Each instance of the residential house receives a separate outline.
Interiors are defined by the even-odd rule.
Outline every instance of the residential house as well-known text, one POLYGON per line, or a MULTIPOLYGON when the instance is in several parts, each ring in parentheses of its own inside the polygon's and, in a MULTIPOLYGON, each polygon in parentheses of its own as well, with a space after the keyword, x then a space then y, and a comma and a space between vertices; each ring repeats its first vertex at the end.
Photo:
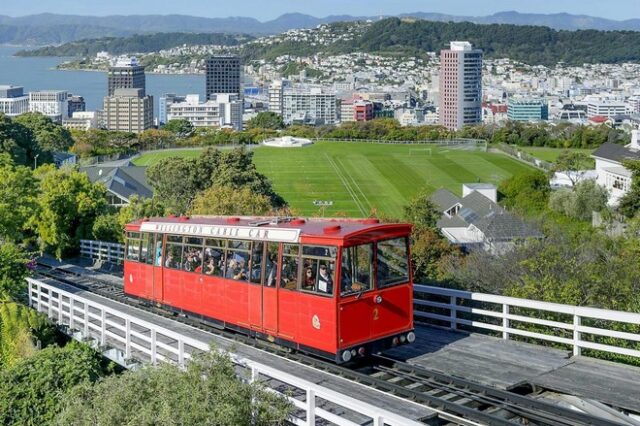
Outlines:
POLYGON ((631 171, 624 167, 623 162, 626 160, 640 160, 640 131, 632 130, 632 142, 625 146, 612 143, 603 143, 592 155, 596 163, 597 183, 606 188, 609 192, 609 205, 616 206, 624 195, 630 190, 632 177, 631 171))
POLYGON ((86 172, 92 183, 100 183, 104 184, 108 192, 107 196, 108 204, 115 207, 120 207, 128 205, 132 196, 136 195, 142 198, 151 198, 153 195, 153 190, 148 183, 146 177, 146 167, 140 167, 129 164, 117 166, 98 165, 93 166, 81 167, 79 171, 86 172))

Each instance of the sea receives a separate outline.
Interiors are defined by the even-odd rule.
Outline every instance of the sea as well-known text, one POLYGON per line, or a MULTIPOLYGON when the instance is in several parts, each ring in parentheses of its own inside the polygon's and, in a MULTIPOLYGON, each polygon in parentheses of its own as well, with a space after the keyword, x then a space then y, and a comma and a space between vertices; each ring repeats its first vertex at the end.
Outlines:
MULTIPOLYGON (((23 86, 26 93, 30 91, 41 90, 65 90, 75 95, 83 96, 88 110, 102 109, 103 99, 107 94, 107 73, 94 71, 64 71, 55 69, 56 65, 73 58, 47 57, 17 57, 12 55, 22 48, 7 46, 0 46, 0 85, 6 85, 23 86)), ((150 74, 146 73, 146 92, 154 97, 154 112, 157 117, 159 98, 166 93, 187 94, 198 94, 204 100, 205 86, 205 75, 176 75, 150 74)))

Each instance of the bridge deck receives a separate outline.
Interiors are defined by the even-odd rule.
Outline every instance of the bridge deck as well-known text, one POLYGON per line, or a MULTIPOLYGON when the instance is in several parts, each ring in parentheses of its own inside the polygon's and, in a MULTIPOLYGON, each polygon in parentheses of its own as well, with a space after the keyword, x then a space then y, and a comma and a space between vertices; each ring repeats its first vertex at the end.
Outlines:
POLYGON ((529 383, 538 387, 597 401, 637 412, 640 406, 640 368, 583 357, 572 357, 568 351, 561 350, 476 334, 461 333, 424 326, 418 326, 416 330, 417 337, 415 345, 399 347, 386 353, 391 356, 420 366, 447 374, 508 390, 529 383))

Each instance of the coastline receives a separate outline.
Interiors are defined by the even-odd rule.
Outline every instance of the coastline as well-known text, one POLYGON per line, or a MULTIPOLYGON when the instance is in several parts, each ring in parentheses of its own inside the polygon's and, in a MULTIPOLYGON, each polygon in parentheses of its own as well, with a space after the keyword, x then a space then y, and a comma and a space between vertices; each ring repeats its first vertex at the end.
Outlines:
MULTIPOLYGON (((84 72, 91 72, 106 73, 108 70, 97 69, 75 68, 59 68, 55 67, 49 69, 56 71, 61 71, 84 72)), ((149 71, 145 71, 145 74, 156 75, 180 76, 182 75, 187 76, 202 76, 206 74, 204 72, 200 73, 161 73, 149 71)))

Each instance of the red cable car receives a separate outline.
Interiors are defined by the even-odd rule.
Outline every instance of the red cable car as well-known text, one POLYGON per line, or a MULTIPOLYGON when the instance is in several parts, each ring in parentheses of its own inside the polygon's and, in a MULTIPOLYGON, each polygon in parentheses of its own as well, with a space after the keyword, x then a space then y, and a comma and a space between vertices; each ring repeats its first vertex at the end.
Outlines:
POLYGON ((126 226, 125 293, 216 324, 342 363, 397 345, 414 342, 413 319, 412 279, 409 258, 410 224, 382 224, 376 219, 341 220, 217 217, 171 217, 140 220, 126 226))

